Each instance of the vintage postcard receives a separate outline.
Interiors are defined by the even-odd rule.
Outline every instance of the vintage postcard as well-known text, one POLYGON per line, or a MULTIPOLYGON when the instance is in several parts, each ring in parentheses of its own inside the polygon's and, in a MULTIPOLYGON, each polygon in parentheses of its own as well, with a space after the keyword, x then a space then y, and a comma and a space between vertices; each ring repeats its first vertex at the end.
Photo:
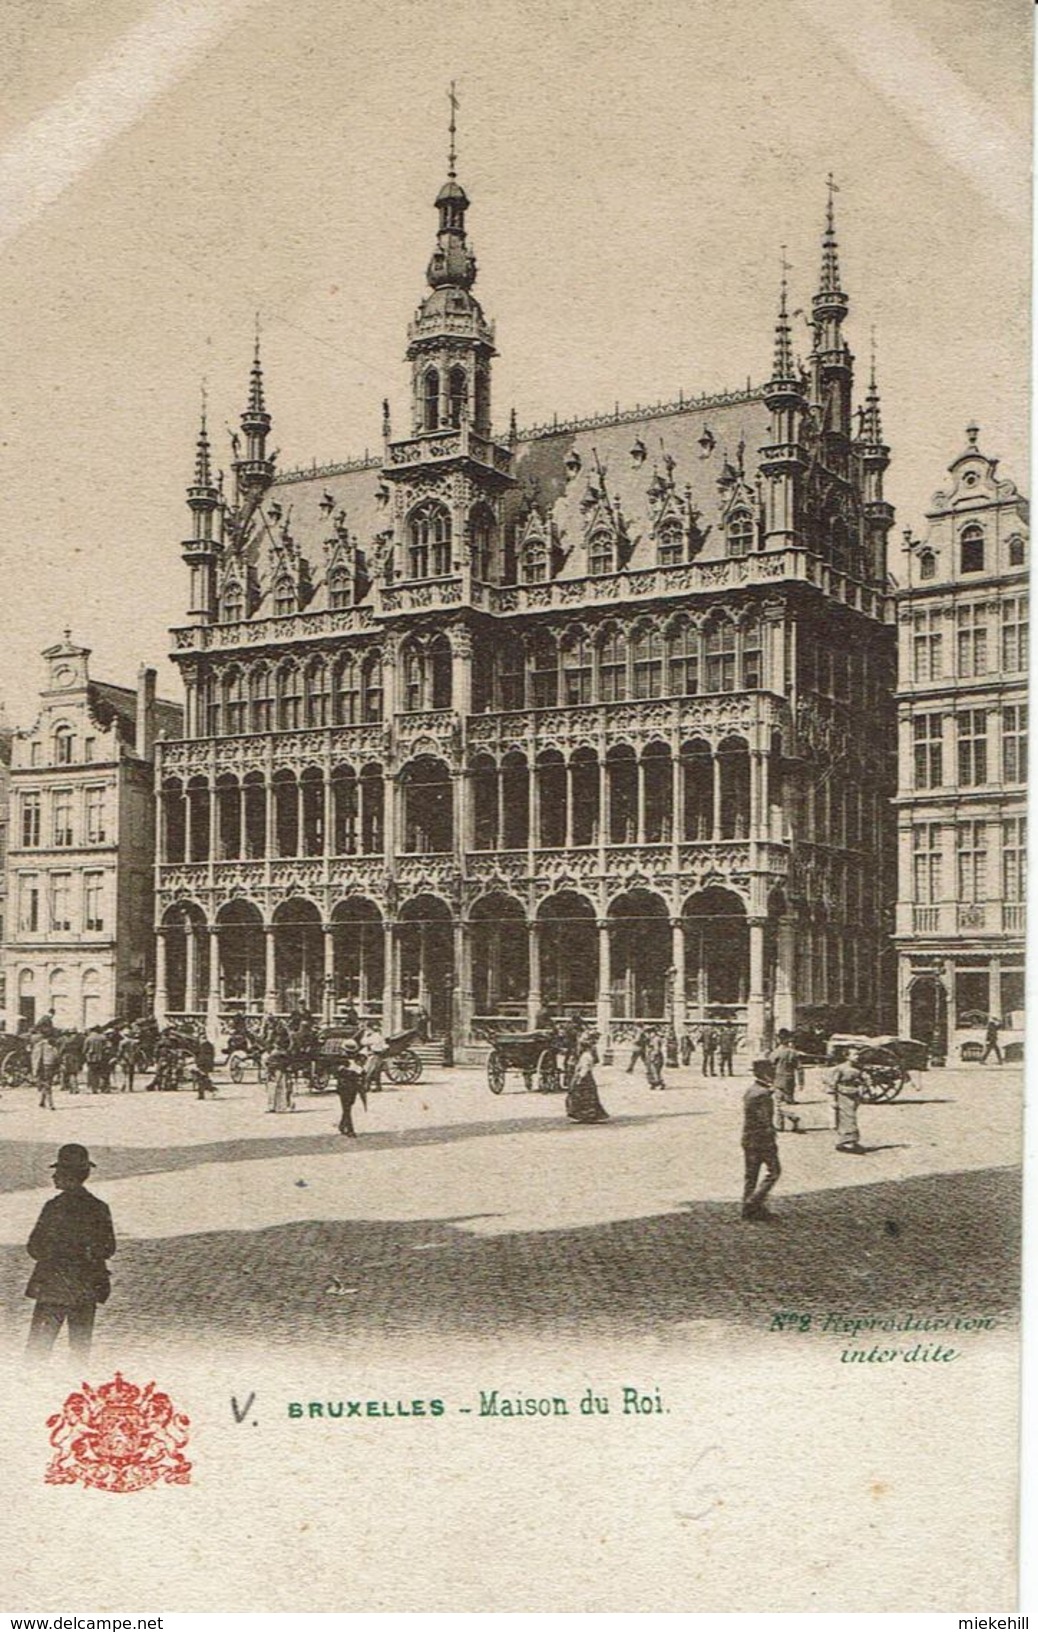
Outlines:
POLYGON ((0 336, 3 580, 0 932, 0 1449, 5 1475, 0 1607, 36 1628, 204 1611, 940 1611, 1017 1625, 1026 848, 1032 15, 1022 0, 601 0, 363 5, 357 0, 10 0, 0 15, 0 336))

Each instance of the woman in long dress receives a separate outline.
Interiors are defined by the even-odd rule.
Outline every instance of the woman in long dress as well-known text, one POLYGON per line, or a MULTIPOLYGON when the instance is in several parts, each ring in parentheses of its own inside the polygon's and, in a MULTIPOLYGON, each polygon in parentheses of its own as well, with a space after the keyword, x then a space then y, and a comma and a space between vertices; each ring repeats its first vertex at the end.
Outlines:
POLYGON ((608 1119, 608 1115, 600 1101, 594 1074, 594 1067, 599 1061, 597 1047, 598 1033, 592 1030, 585 1033, 578 1047, 577 1058, 566 1100, 566 1114, 573 1122, 592 1123, 608 1119))
POLYGON ((857 1055, 852 1055, 850 1059, 838 1067, 833 1077, 833 1092, 835 1097, 836 1141, 836 1151, 861 1154, 858 1108, 866 1081, 859 1065, 857 1055))

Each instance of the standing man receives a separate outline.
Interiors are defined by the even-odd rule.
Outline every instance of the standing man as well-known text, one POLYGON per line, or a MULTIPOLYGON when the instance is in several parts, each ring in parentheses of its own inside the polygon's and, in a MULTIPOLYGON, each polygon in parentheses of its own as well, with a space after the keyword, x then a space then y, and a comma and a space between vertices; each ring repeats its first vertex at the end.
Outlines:
POLYGON ((764 1203, 781 1175, 774 1121, 774 1108, 772 1090, 773 1065, 769 1059, 758 1059, 753 1062, 753 1081, 743 1096, 743 1120, 744 1184, 742 1210, 743 1220, 762 1221, 772 1218, 764 1203))
POLYGON ((360 1037, 360 1046, 364 1053, 363 1081, 365 1093, 381 1091, 381 1074, 387 1055, 388 1045, 380 1027, 377 1022, 371 1022, 364 1029, 360 1037))
POLYGON ((858 1108, 865 1085, 865 1078, 860 1066, 860 1054, 854 1051, 845 1062, 838 1065, 832 1077, 832 1092, 835 1098, 836 1150, 843 1153, 862 1154, 858 1117, 858 1108))
POLYGON ((784 1028, 778 1032, 778 1045, 770 1057, 774 1073, 773 1078, 775 1093, 775 1118, 777 1131, 786 1131, 786 1123, 790 1124, 794 1132, 800 1132, 800 1116, 791 1108, 795 1102, 795 1088, 804 1086, 804 1072, 800 1057, 792 1045, 792 1034, 784 1028))
POLYGON ((629 1063, 627 1069, 627 1074, 632 1074, 636 1064, 640 1061, 646 1064, 646 1054, 649 1038, 649 1034, 646 1028, 641 1028, 636 1035, 629 1063))
POLYGON ((718 1044, 718 1034, 715 1027, 708 1025, 701 1035, 701 1043, 703 1058, 703 1069, 704 1075, 712 1076, 716 1074, 715 1060, 718 1044))
POLYGON ((736 1040, 734 1029, 730 1021, 726 1021, 720 1028, 717 1047, 718 1049, 719 1075, 733 1076, 733 1060, 736 1040))
POLYGON ((93 1095, 107 1091, 107 1084, 109 1052, 108 1041, 103 1031, 94 1027, 87 1035, 84 1052, 89 1090, 93 1095))
POLYGON ((67 1320, 71 1353, 82 1359, 89 1354, 97 1304, 108 1300, 111 1284, 106 1262, 117 1250, 109 1206, 85 1189, 85 1182, 93 1166, 86 1148, 76 1143, 62 1146, 53 1167, 53 1183, 59 1193, 46 1202, 27 1242, 27 1251, 36 1263, 25 1293, 36 1301, 27 1347, 28 1355, 41 1356, 49 1353, 62 1326, 67 1320))
POLYGON ((989 1057, 993 1052, 997 1063, 1000 1067, 1004 1061, 998 1038, 1000 1027, 999 1021, 991 1016, 986 1023, 985 1032, 985 1047, 981 1062, 983 1064, 987 1063, 989 1057))
POLYGON ((663 1090, 665 1086, 663 1075, 665 1060, 664 1046, 660 1032, 655 1030, 648 1035, 644 1050, 644 1055, 647 1083, 650 1090, 663 1090))

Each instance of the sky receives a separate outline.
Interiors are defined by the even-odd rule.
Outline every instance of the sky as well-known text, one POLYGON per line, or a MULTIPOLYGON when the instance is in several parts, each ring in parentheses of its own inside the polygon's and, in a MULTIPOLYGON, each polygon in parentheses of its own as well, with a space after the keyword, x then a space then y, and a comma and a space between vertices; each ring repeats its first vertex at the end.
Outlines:
POLYGON ((514 405, 520 425, 757 383, 768 376, 783 243, 795 306, 807 307, 817 282, 827 174, 834 173, 842 281, 852 303, 847 333, 864 374, 874 327, 897 527, 924 528, 926 507, 976 419, 982 445, 1027 492, 1030 232, 1031 7, 1023 0, 556 0, 292 0, 4 0, 0 31, 0 544, 4 569, 0 693, 12 724, 31 723, 44 668, 38 654, 67 628, 92 651, 96 676, 131 685, 142 661, 158 667, 163 695, 179 695, 167 630, 184 620, 189 577, 179 555, 203 379, 219 463, 229 463, 225 432, 244 407, 254 324, 259 315, 274 447, 283 468, 356 456, 378 445, 384 395, 402 428, 407 405, 406 326, 422 293, 446 162, 447 86, 457 82, 459 168, 480 268, 476 291, 497 329, 493 417, 503 430, 514 405))

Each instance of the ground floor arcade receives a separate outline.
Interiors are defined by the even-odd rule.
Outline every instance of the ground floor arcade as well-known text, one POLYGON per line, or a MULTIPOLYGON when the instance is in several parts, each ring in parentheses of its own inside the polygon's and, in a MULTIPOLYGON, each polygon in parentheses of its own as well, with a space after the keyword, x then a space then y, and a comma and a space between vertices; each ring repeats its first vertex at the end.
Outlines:
POLYGON ((997 947, 954 945, 901 948, 898 965, 898 1033, 926 1043, 934 1059, 951 1064, 975 1064, 983 1050, 987 1024, 992 1017, 999 1023, 999 1046, 1012 1059, 1021 1057, 1023 1044, 1025 963, 1023 943, 1006 940, 997 947))
POLYGON ((526 1029, 542 1010, 592 1019, 614 1045, 650 1021, 681 1029, 727 1017, 752 1041, 765 1041, 809 1003, 867 1007, 875 997, 876 960, 865 939, 797 920, 779 889, 772 892, 765 916, 751 916, 740 892, 715 884, 673 900, 650 888, 630 888, 601 906, 578 888, 559 888, 531 907, 517 895, 495 890, 477 897, 462 914, 439 894, 419 893, 393 907, 356 894, 336 902, 327 913, 302 894, 280 901, 267 915, 249 898, 227 901, 211 916, 193 899, 169 906, 158 929, 156 1005, 160 1018, 187 1013, 214 1023, 234 1014, 286 1013, 302 1006, 330 1021, 349 1005, 395 1032, 410 1024, 420 1009, 429 1015, 432 1036, 448 1040, 458 1054, 496 1029, 526 1029))

